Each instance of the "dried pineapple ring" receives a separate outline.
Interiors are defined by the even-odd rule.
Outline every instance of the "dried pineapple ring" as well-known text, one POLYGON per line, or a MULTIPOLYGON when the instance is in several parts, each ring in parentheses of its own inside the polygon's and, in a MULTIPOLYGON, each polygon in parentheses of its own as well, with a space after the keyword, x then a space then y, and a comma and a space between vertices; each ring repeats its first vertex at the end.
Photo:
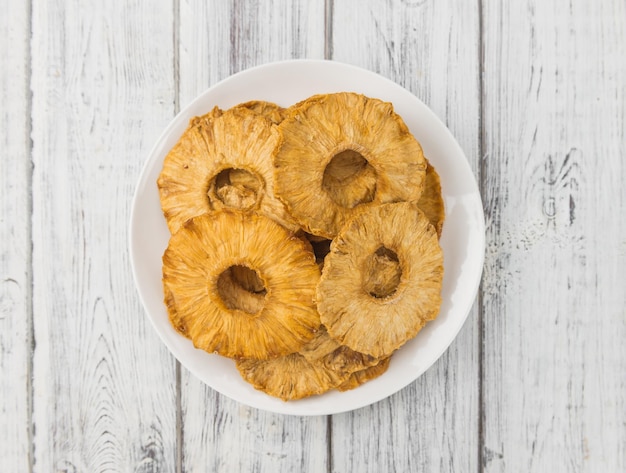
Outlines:
POLYGON ((314 338, 302 347, 299 353, 312 363, 320 363, 327 369, 339 374, 350 374, 356 371, 359 371, 378 363, 379 360, 371 356, 357 352, 343 345, 341 345, 334 339, 330 337, 325 327, 321 326, 314 338))
POLYGON ((435 228, 439 237, 441 237, 445 215, 445 209, 442 195, 440 178, 432 164, 427 161, 427 166, 424 190, 417 204, 417 205, 426 215, 431 223, 435 228))
POLYGON ((186 337, 188 337, 187 332, 187 327, 182 323, 176 311, 175 304, 175 300, 173 295, 167 284, 163 281, 164 291, 164 302, 167 308, 170 322, 177 332, 186 337))
POLYGON ((230 275, 231 279, 247 291, 255 294, 259 294, 265 292, 263 282, 258 275, 258 273, 245 266, 234 266, 231 268, 230 275))
POLYGON ((252 384, 257 389, 284 400, 293 400, 323 393, 342 384, 347 381, 351 374, 379 362, 372 357, 355 352, 346 347, 341 346, 329 337, 325 329, 321 326, 315 337, 302 348, 301 352, 270 360, 251 360, 243 359, 237 361, 237 367, 244 379, 252 384))
POLYGON ((273 156, 280 142, 280 135, 269 121, 256 113, 243 107, 235 107, 224 112, 217 109, 206 115, 192 120, 188 129, 166 157, 158 181, 161 203, 170 231, 174 233, 190 218, 224 208, 237 208, 243 210, 256 211, 271 218, 290 229, 294 230, 298 228, 282 203, 274 195, 273 156))
POLYGON ((381 360, 378 364, 353 373, 346 381, 336 388, 340 391, 345 391, 354 389, 368 381, 369 381, 378 377, 385 373, 388 369, 391 358, 391 356, 381 360))
POLYGON ((240 107, 245 108, 265 117, 273 123, 277 125, 285 118, 286 110, 278 105, 271 102, 254 100, 237 105, 236 107, 240 107))
POLYGON ((262 361, 246 359, 237 360, 237 368, 244 379, 258 389, 272 396, 280 398, 285 401, 295 400, 314 395, 322 394, 346 381, 350 374, 339 374, 327 369, 321 363, 312 363, 297 352, 283 357, 262 361))
POLYGON ((339 230, 361 207, 400 201, 418 201, 424 185, 426 164, 421 147, 389 103, 353 93, 337 93, 314 96, 290 108, 286 119, 278 126, 284 141, 274 159, 275 168, 275 191, 307 232, 333 239, 339 230))
POLYGON ((226 356, 265 359, 280 356, 297 351, 312 338, 320 323, 314 300, 315 289, 320 273, 313 255, 304 242, 267 217, 237 211, 225 210, 212 214, 206 214, 188 221, 171 239, 163 257, 163 283, 171 322, 177 330, 190 338, 196 347, 226 356), (264 292, 256 295, 247 291, 232 278, 232 267, 244 266, 257 272, 264 286, 264 292))
POLYGON ((387 356, 417 334, 427 321, 437 316, 441 302, 440 294, 443 275, 443 257, 435 230, 415 204, 404 202, 368 208, 347 224, 333 241, 330 254, 326 258, 317 292, 318 309, 323 322, 332 338, 356 351, 380 358, 387 356))
MULTIPOLYGON (((242 288, 246 291, 257 295, 265 292, 263 283, 256 272, 244 266, 235 266, 230 269, 230 274, 228 275, 232 282, 242 288)), ((300 239, 303 243, 308 252, 313 254, 319 267, 320 265, 317 254, 314 250, 312 244, 305 236, 298 232, 294 236, 300 239)))
POLYGON ((201 124, 207 125, 213 120, 221 116, 225 112, 216 105, 211 111, 203 115, 194 117, 189 121, 188 130, 192 127, 197 126, 201 124))

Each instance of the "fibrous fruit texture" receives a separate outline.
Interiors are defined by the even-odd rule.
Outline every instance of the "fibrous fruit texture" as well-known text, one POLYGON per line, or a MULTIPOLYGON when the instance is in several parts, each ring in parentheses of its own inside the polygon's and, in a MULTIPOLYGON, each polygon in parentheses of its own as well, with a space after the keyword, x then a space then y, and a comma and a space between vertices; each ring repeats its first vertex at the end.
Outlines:
POLYGON ((425 177, 426 163, 421 147, 390 103, 353 93, 339 93, 314 96, 290 108, 286 117, 278 127, 284 140, 274 159, 275 169, 275 192, 285 203, 291 213, 307 232, 329 238, 335 237, 343 225, 364 206, 375 206, 385 202, 417 201, 421 195, 425 177))
POLYGON ((275 124, 279 124, 284 118, 286 113, 286 109, 274 103, 266 101, 256 101, 251 101, 240 104, 237 107, 245 108, 254 112, 266 118, 275 124))
POLYGON ((427 162, 427 166, 426 173, 424 190, 417 204, 419 208, 423 211, 431 223, 435 228, 440 238, 443 228, 443 224, 445 219, 445 211, 441 188, 440 178, 437 172, 430 162, 427 162))
POLYGON ((361 371, 375 364, 379 361, 369 356, 359 353, 339 344, 329 337, 325 329, 321 327, 314 338, 301 349, 299 353, 295 353, 282 357, 264 361, 254 360, 237 360, 237 367, 242 376, 256 388, 284 400, 294 400, 323 393, 346 383, 355 372, 361 371))
POLYGON ((158 182, 162 208, 170 230, 173 234, 190 218, 216 210, 232 208, 264 214, 287 228, 294 229, 298 228, 283 205, 274 195, 274 181, 272 159, 280 143, 280 136, 271 122, 259 114, 244 107, 236 107, 226 111, 216 111, 192 121, 179 141, 165 158, 158 182))
POLYGON ((386 372, 389 366, 391 360, 391 356, 381 360, 375 365, 353 373, 346 381, 336 388, 340 391, 345 391, 357 388, 359 386, 367 382, 380 376, 386 372))
POLYGON ((301 240, 267 217, 235 211, 223 211, 196 217, 185 224, 171 239, 163 257, 163 281, 167 293, 166 302, 171 309, 169 313, 173 325, 192 340, 197 348, 231 357, 246 357, 256 359, 268 359, 297 351, 313 337, 320 323, 314 300, 314 292, 319 276, 319 269, 312 254, 301 240), (245 287, 232 276, 238 272, 254 272, 263 285, 263 289, 245 287))
POLYGON ((164 300, 172 326, 199 349, 233 358, 243 379, 269 395, 290 401, 327 392, 351 390, 387 372, 392 354, 439 313, 443 272, 443 254, 439 244, 445 213, 439 176, 400 116, 395 113, 391 104, 355 93, 345 92, 313 96, 288 108, 266 101, 248 101, 223 111, 218 107, 192 120, 180 139, 167 155, 157 183, 163 212, 172 236, 163 257, 164 300))
POLYGON ((434 228, 423 213, 412 203, 404 202, 368 208, 348 223, 332 243, 330 254, 326 257, 321 279, 317 289, 318 308, 322 321, 331 336, 352 349, 379 358, 387 356, 417 334, 427 321, 432 320, 438 314, 441 301, 440 293, 443 275, 443 257, 434 228))

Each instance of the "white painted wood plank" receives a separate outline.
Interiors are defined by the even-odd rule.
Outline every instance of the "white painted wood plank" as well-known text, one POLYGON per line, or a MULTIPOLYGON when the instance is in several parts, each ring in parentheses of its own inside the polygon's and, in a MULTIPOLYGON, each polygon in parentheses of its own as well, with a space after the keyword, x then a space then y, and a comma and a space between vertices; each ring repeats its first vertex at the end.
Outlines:
POLYGON ((298 417, 269 413, 245 406, 217 393, 183 369, 182 377, 183 461, 183 472, 266 472, 292 472, 297 471, 326 472, 328 463, 327 448, 327 417, 298 417))
POLYGON ((151 146, 174 113, 173 28, 173 5, 171 1, 52 2, 35 0, 33 6, 32 68, 34 168, 33 184, 34 362, 34 470, 40 472, 63 471, 175 471, 176 435, 175 363, 150 326, 137 297, 131 274, 127 248, 130 202, 138 176, 151 146))
MULTIPOLYGON (((237 71, 270 61, 302 57, 322 58, 324 51, 324 2, 311 2, 304 0, 294 2, 281 0, 269 2, 220 2, 182 1, 180 8, 180 102, 183 107, 209 86, 237 71)), ((300 471, 318 472, 327 470, 327 417, 302 418, 273 414, 245 407, 215 392, 183 369, 181 387, 183 439, 183 471, 255 471, 289 472, 300 471)))
POLYGON ((489 241, 484 280, 484 470, 490 472, 610 472, 626 471, 626 222, 625 116, 626 112, 626 4, 611 0, 533 1, 506 2, 484 0, 484 185, 489 241))
POLYGON ((30 178, 31 170, 30 159, 29 52, 30 27, 28 2, 7 2, 0 17, 0 103, 0 187, 0 261, 0 370, 2 377, 0 388, 0 471, 28 471, 30 464, 30 325, 31 321, 30 306, 31 281, 30 276, 30 178))
POLYGON ((180 81, 181 107, 185 105, 208 87, 236 72, 258 65, 274 61, 303 58, 320 59, 324 58, 324 2, 318 0, 313 2, 301 0, 274 0, 262 2, 205 2, 197 0, 182 0, 180 7, 180 81))
MULTIPOLYGON (((479 175, 479 22, 478 3, 460 0, 384 2, 356 1, 334 1, 332 39, 333 59, 351 63, 377 72, 404 86, 425 102, 445 122, 462 146, 478 179, 479 175)), ((390 471, 476 471, 478 466, 479 433, 479 319, 475 308, 457 339, 436 364, 414 383, 390 398, 367 408, 332 417, 332 471, 390 471)))

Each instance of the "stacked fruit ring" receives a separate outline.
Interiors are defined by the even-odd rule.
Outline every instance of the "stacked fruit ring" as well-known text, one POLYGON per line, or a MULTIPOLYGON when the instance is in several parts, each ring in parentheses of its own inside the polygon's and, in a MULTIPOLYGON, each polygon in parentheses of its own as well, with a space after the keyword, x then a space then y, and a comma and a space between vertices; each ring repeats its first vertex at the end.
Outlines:
POLYGON ((353 93, 318 94, 286 109, 264 101, 247 102, 224 111, 216 107, 206 115, 192 119, 186 131, 166 157, 158 182, 162 208, 172 236, 163 257, 163 281, 165 301, 172 326, 200 349, 235 359, 240 375, 258 389, 284 400, 294 400, 336 389, 349 390, 385 373, 393 353, 439 313, 444 258, 438 241, 444 220, 444 208, 438 174, 424 156, 421 147, 390 103, 353 93))

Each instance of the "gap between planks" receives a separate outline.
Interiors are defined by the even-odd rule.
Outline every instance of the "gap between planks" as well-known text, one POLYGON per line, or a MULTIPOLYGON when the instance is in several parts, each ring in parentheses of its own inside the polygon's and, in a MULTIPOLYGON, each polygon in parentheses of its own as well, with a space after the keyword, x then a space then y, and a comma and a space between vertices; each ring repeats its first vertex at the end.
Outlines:
MULTIPOLYGON (((334 7, 333 0, 325 0, 324 17, 324 59, 328 60, 332 60, 333 56, 333 11, 334 7)), ((326 420, 327 432, 327 473, 332 473, 333 469, 333 447, 332 415, 328 415, 326 420)))
MULTIPOLYGON (((175 359, 175 386, 176 422, 176 450, 175 455, 176 469, 176 473, 183 473, 184 451, 184 436, 182 409, 181 363, 175 359)), ((174 90, 174 117, 180 112, 180 0, 173 0, 173 28, 172 32, 173 50, 173 68, 174 90)))
MULTIPOLYGON (((483 296, 483 281, 481 277, 477 298, 478 310, 478 372, 479 376, 478 383, 478 440, 477 463, 478 471, 484 471, 485 420, 484 415, 484 323, 483 296)), ((479 190, 483 204, 483 214, 485 209, 484 200, 484 183, 485 140, 484 115, 485 117, 484 100, 485 93, 483 77, 484 59, 484 33, 483 0, 477 0, 478 16, 478 32, 479 40, 478 49, 479 115, 479 161, 478 165, 479 173, 478 180, 479 190)))
POLYGON ((34 306, 33 299, 34 295, 33 236, 33 219, 34 213, 33 190, 33 183, 34 177, 32 127, 33 129, 33 95, 31 87, 32 75, 32 65, 33 9, 32 0, 28 0, 26 8, 28 40, 25 62, 26 66, 26 81, 25 85, 27 101, 26 110, 28 114, 25 118, 25 147, 28 151, 27 159, 30 165, 27 180, 27 204, 28 214, 27 237, 29 247, 26 254, 27 282, 26 300, 27 320, 27 329, 26 338, 29 353, 26 366, 27 381, 27 398, 28 464, 29 472, 33 472, 34 460, 34 390, 33 382, 34 364, 34 352, 36 343, 34 333, 34 306))

